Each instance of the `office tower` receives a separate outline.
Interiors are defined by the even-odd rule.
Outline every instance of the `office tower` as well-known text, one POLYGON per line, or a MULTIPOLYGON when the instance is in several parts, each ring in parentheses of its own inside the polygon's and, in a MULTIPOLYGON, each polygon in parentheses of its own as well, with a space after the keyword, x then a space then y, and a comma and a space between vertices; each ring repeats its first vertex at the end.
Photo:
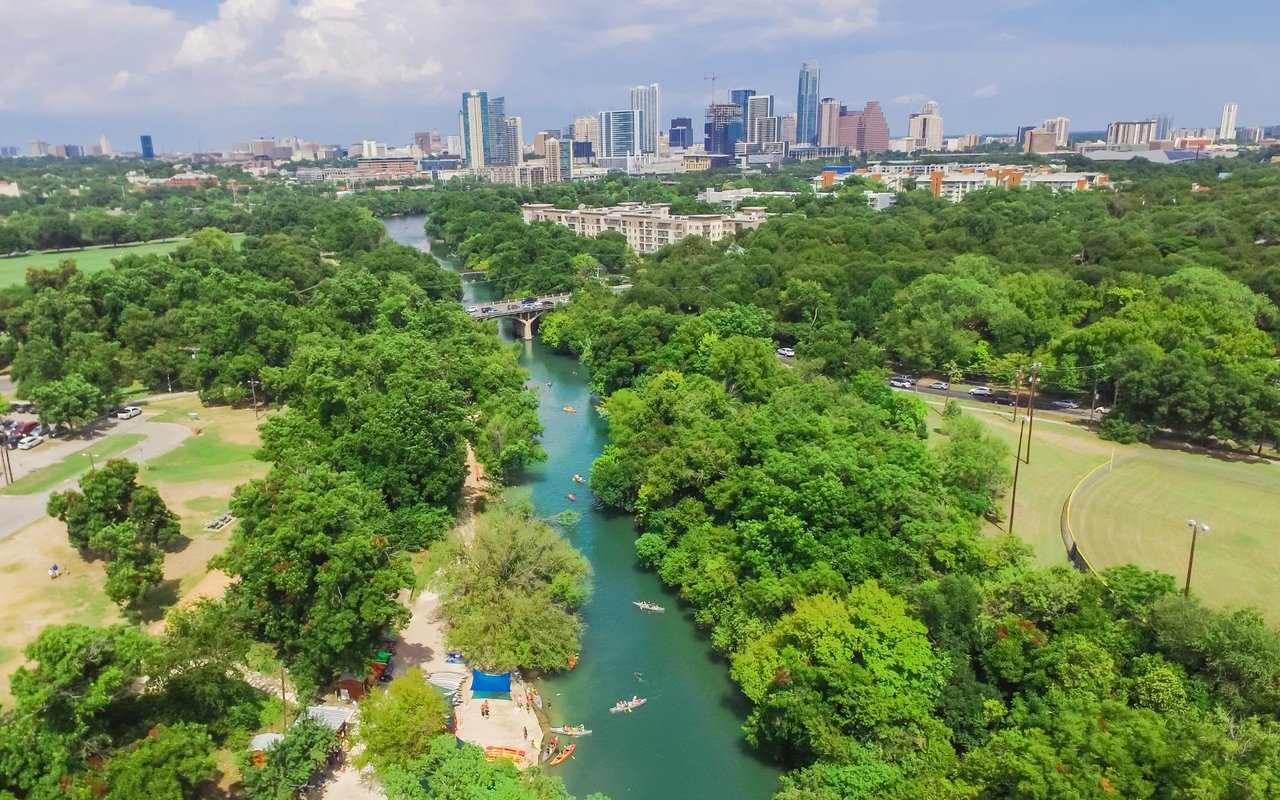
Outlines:
POLYGON ((797 114, 792 113, 781 117, 780 128, 780 140, 789 144, 798 144, 797 131, 797 114))
POLYGON ((0 158, 17 158, 19 153, 19 148, 16 146, 0 146, 0 158))
POLYGON ((1226 141, 1234 141, 1236 138, 1236 121, 1238 108, 1236 102, 1228 102, 1223 105, 1220 126, 1219 125, 1218 139, 1226 141))
POLYGON ((742 137, 742 124, 739 105, 729 103, 720 103, 707 106, 704 128, 704 147, 708 153, 733 155, 735 151, 735 146, 742 137))
POLYGON ((51 151, 51 147, 49 143, 39 140, 31 140, 28 145, 27 152, 28 157, 42 157, 50 155, 51 151))
POLYGON ((630 109, 640 113, 639 120, 640 125, 639 140, 640 151, 644 153, 657 153, 659 141, 661 112, 660 103, 660 88, 658 83, 653 83, 646 86, 642 85, 633 87, 630 94, 630 109))
POLYGON ((818 109, 818 145, 826 147, 836 146, 839 139, 839 130, 840 104, 836 99, 828 97, 820 99, 818 109))
POLYGON ((1174 119, 1173 115, 1162 114, 1152 115, 1152 120, 1156 122, 1156 138, 1160 140, 1166 140, 1170 138, 1174 119))
POLYGON ((756 96, 756 90, 745 88, 743 89, 734 89, 729 92, 730 98, 729 102, 739 106, 740 110, 740 116, 744 121, 744 126, 748 135, 750 131, 748 121, 748 102, 752 97, 756 96))
MULTIPOLYGON (((379 158, 386 157, 387 153, 387 148, 386 144, 375 140, 364 140, 361 144, 359 151, 364 158, 379 158)), ((272 152, 268 152, 267 155, 274 155, 274 146, 272 152)))
MULTIPOLYGON (((772 138, 761 138, 760 126, 762 120, 774 118, 774 99, 772 95, 754 95, 746 98, 744 114, 744 124, 747 143, 759 143, 776 141, 776 123, 774 124, 772 138)), ((753 90, 739 90, 743 91, 755 91, 753 90)))
POLYGON ((462 94, 462 108, 460 113, 461 153, 468 166, 473 169, 483 168, 490 163, 489 111, 487 92, 473 90, 462 94))
POLYGON ((414 135, 414 141, 417 146, 424 154, 433 155, 441 152, 444 148, 441 132, 438 130, 433 130, 428 132, 416 132, 414 135))
POLYGON ((83 146, 69 144, 67 145, 63 145, 65 157, 74 158, 83 157, 84 153, 83 146))
POLYGON ((1017 127, 1014 138, 1014 144, 1020 149, 1025 147, 1026 141, 1029 133, 1037 129, 1038 126, 1028 125, 1017 127))
POLYGON ((862 124, 862 112, 842 110, 838 118, 838 133, 836 145, 858 149, 858 132, 862 124))
POLYGON ((1046 154, 1054 152, 1057 148, 1058 134, 1054 131, 1042 127, 1031 129, 1025 136, 1023 140, 1023 152, 1033 154, 1046 154))
POLYGON ((669 146, 673 149, 685 149, 693 146, 693 130, 691 118, 672 118, 670 123, 669 136, 669 146))
POLYGON ((943 119, 939 111, 939 105, 934 101, 928 101, 923 107, 921 112, 910 115, 908 137, 918 140, 918 144, 924 149, 934 151, 942 149, 943 129, 943 119))
POLYGON ((820 72, 816 61, 805 61, 799 73, 796 108, 796 141, 802 144, 815 144, 818 139, 818 111, 820 72))
POLYGON ((1145 121, 1127 121, 1113 122, 1108 125, 1106 142, 1108 146, 1137 145, 1145 144, 1156 138, 1156 127, 1157 123, 1153 120, 1145 121))
POLYGON ((1053 132, 1055 135, 1055 143, 1057 148, 1066 148, 1069 144, 1069 134, 1070 126, 1069 119, 1064 116, 1045 120, 1042 126, 1043 129, 1053 132))
POLYGON ((591 154, 588 159, 599 158, 601 151, 600 117, 592 115, 585 115, 575 118, 572 130, 572 138, 577 142, 587 142, 590 146, 591 154))
POLYGON ((880 105, 877 101, 868 101, 861 112, 857 142, 855 146, 861 153, 878 153, 888 151, 890 134, 886 119, 880 105))
POLYGON ((641 152, 639 139, 640 129, 643 124, 643 112, 635 110, 602 111, 599 116, 599 124, 601 143, 600 158, 620 158, 632 155, 637 155, 641 152))
POLYGON ((106 134, 102 134, 100 137, 99 144, 101 155, 106 156, 110 156, 112 153, 110 141, 106 134))
POLYGON ((263 138, 259 137, 252 140, 251 145, 251 151, 254 156, 270 156, 276 145, 274 138, 263 138))
POLYGON ((487 165, 504 166, 511 166, 507 144, 507 130, 504 97, 490 97, 487 104, 488 118, 488 133, 489 141, 487 165))
POLYGON ((155 155, 153 141, 151 135, 142 135, 140 138, 141 152, 143 160, 149 160, 154 159, 155 155))
POLYGON ((546 138, 543 143, 545 156, 546 180, 550 182, 566 182, 572 179, 572 169, 574 157, 573 149, 574 141, 567 139, 546 138))
POLYGON ((523 162, 523 138, 522 119, 518 116, 510 116, 505 118, 503 143, 505 147, 503 160, 506 166, 521 166, 523 162))

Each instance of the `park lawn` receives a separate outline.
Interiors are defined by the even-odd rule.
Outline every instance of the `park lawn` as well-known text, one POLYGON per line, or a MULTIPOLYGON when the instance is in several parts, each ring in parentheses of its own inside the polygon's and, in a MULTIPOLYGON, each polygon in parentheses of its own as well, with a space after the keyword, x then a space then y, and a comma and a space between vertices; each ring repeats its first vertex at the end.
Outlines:
POLYGON ((143 434, 118 434, 109 436, 85 449, 69 454, 64 460, 39 469, 27 475, 10 485, 0 490, 0 495, 25 495, 46 491, 69 479, 88 471, 91 465, 89 459, 84 456, 91 451, 95 462, 100 462, 118 455, 146 438, 143 434))
MULTIPOLYGON (((1051 413, 1037 413, 1029 465, 1021 465, 1014 532, 1034 550, 1036 562, 1042 565, 1067 563, 1059 529, 1062 503, 1084 475, 1115 457, 1114 469, 1083 488, 1072 505, 1072 523, 1078 546, 1095 569, 1130 563, 1175 576, 1180 588, 1185 577, 1190 539, 1188 518, 1211 525, 1211 532, 1198 540, 1193 588, 1211 608, 1257 607, 1272 624, 1280 624, 1280 587, 1274 579, 1280 571, 1280 553, 1270 542, 1280 510, 1280 464, 1239 454, 1191 452, 1171 446, 1119 445, 1101 439, 1082 424, 1051 413)), ((1008 408, 994 413, 991 404, 962 402, 975 417, 985 422, 1014 451, 1019 430, 1008 408)), ((938 406, 930 404, 929 426, 939 427, 938 406)), ((990 532, 1005 531, 1007 523, 987 526, 990 532)), ((1007 518, 1010 496, 1001 501, 1007 518)))
MULTIPOLYGON (((56 269, 64 260, 74 260, 81 271, 87 273, 102 271, 110 267, 114 259, 130 255, 144 255, 169 252, 184 243, 186 239, 171 240, 118 246, 99 246, 65 252, 41 253, 13 258, 0 258, 0 289, 24 283, 27 269, 56 269)), ((237 245, 243 240, 244 234, 231 234, 237 245)))
POLYGON ((213 480, 235 480, 240 483, 266 475, 267 464, 253 459, 260 443, 257 426, 261 422, 250 409, 239 409, 222 406, 203 407, 192 393, 147 404, 148 411, 159 411, 152 421, 184 424, 195 434, 180 447, 149 461, 144 467, 142 479, 148 482, 189 483, 213 480))

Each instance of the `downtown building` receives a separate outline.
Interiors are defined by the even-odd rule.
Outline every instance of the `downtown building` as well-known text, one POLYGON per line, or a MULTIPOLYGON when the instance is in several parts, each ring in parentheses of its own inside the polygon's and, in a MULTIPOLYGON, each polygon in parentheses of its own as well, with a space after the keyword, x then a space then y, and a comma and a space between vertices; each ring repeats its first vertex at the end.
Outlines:
POLYGON ((594 237, 608 231, 622 234, 631 248, 639 253, 649 253, 692 236, 700 236, 714 242, 740 231, 759 227, 769 217, 763 208, 744 208, 729 214, 672 215, 669 204, 622 203, 616 206, 567 210, 555 208, 553 204, 527 204, 521 207, 525 223, 550 222, 565 227, 581 236, 594 237))
POLYGON ((655 154, 659 151, 661 114, 660 89, 658 82, 647 85, 636 86, 630 90, 630 109, 637 114, 639 152, 655 154))
POLYGON ((820 73, 817 61, 807 61, 802 64, 798 78, 796 109, 796 127, 795 138, 797 144, 817 144, 819 135, 818 107, 819 103, 820 73))

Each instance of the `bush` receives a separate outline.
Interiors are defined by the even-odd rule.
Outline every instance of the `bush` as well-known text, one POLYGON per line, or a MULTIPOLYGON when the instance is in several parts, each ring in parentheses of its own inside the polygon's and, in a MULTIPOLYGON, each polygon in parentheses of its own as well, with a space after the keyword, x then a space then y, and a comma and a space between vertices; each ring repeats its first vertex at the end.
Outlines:
POLYGON ((1112 413, 1104 417, 1099 427, 1099 434, 1102 439, 1113 441, 1122 444, 1130 444, 1138 442, 1147 442, 1150 438, 1150 431, 1148 427, 1112 413))

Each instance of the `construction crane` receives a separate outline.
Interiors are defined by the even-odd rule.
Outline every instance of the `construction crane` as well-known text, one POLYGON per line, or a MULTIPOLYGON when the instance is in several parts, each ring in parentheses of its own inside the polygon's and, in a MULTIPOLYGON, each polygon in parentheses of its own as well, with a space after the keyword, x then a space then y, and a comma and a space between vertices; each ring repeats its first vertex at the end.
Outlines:
POLYGON ((718 79, 726 76, 718 74, 713 73, 713 74, 704 77, 704 80, 710 81, 711 87, 711 105, 715 105, 715 84, 718 79))

